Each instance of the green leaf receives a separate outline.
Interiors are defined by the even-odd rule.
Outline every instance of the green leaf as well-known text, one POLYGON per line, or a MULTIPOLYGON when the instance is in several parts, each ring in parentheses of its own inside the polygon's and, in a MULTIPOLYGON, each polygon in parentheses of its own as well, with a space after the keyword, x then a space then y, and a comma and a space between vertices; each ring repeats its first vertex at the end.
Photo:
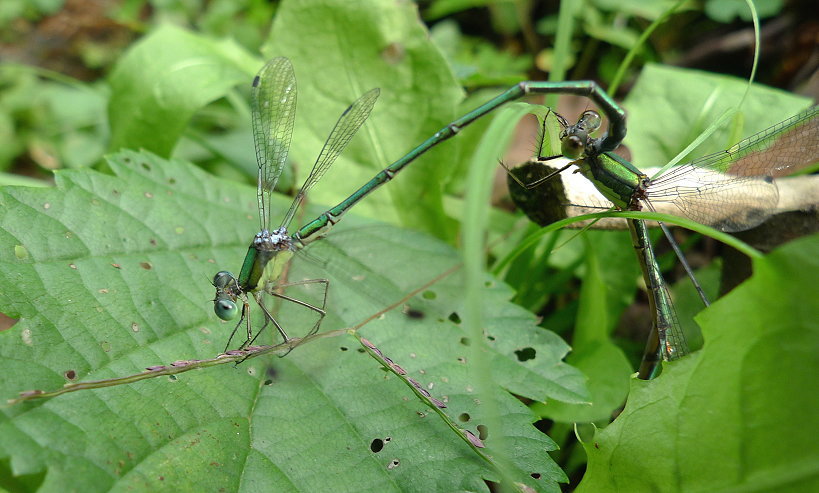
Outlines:
MULTIPOLYGON (((327 203, 336 203, 351 193, 351 184, 362 184, 373 175, 452 121, 463 94, 443 56, 429 38, 429 33, 419 21, 416 6, 410 2, 386 2, 375 0, 352 2, 333 2, 325 0, 283 3, 276 16, 266 54, 270 56, 288 56, 293 63, 299 86, 298 114, 291 153, 301 176, 306 175, 338 116, 357 97, 373 87, 381 87, 381 95, 368 122, 340 158, 343 163, 330 170, 324 182, 338 185, 334 187, 317 187, 312 198, 327 203)), ((443 215, 442 190, 456 168, 446 151, 436 149, 414 162, 388 188, 389 199, 384 193, 376 193, 358 207, 358 213, 389 220, 396 211, 403 225, 431 233, 439 237, 454 240, 454 222, 443 215)))
POLYGON ((133 46, 118 64, 110 76, 111 94, 108 111, 111 128, 111 150, 144 148, 165 157, 169 156, 193 114, 206 104, 221 97, 238 84, 249 82, 258 66, 258 60, 248 54, 243 48, 231 41, 216 41, 168 24, 152 32, 133 46))
POLYGON ((816 376, 819 371, 819 308, 804 294, 813 292, 819 267, 819 236, 815 235, 791 242, 764 258, 755 260, 753 277, 698 316, 706 343, 701 351, 666 366, 660 378, 647 382, 633 380, 628 405, 616 421, 585 445, 589 458, 589 468, 579 491, 734 491, 741 490, 774 491, 815 491, 819 485, 816 472, 819 450, 814 431, 819 429, 819 417, 815 411, 819 387, 816 376))
POLYGON ((595 0, 591 3, 602 10, 623 14, 640 17, 651 20, 654 20, 658 18, 673 5, 676 0, 655 0, 648 2, 641 0, 595 0))
MULTIPOLYGON (((704 11, 707 16, 712 19, 719 22, 726 23, 732 22, 737 17, 746 22, 751 21, 751 13, 746 0, 707 0, 704 7, 704 11)), ((754 5, 760 18, 762 19, 774 16, 782 10, 783 4, 782 0, 754 0, 754 5)))
MULTIPOLYGON (((634 157, 633 162, 640 169, 663 166, 680 152, 727 109, 738 105, 747 86, 747 80, 692 70, 649 64, 643 70, 634 87, 623 103, 628 112, 629 133, 626 142, 634 157)), ((729 127, 718 130, 693 152, 687 160, 722 150, 734 144, 744 137, 765 129, 794 115, 811 104, 811 100, 778 90, 755 84, 741 108, 743 118, 736 120, 729 127)))
POLYGON ((628 376, 635 371, 621 350, 611 341, 611 334, 621 313, 631 301, 633 289, 633 279, 640 274, 625 235, 590 231, 584 237, 586 264, 580 294, 580 303, 572 340, 573 352, 566 359, 589 377, 588 384, 592 399, 587 403, 578 404, 561 402, 551 403, 542 407, 541 413, 556 421, 571 423, 608 420, 614 411, 622 405, 628 393, 628 376))
POLYGON ((495 0, 435 0, 425 13, 425 18, 429 20, 433 20, 466 10, 480 7, 484 7, 492 4, 495 0))
MULTIPOLYGON (((14 476, 44 474, 39 490, 58 490, 67 483, 84 490, 171 488, 175 490, 226 488, 326 491, 340 487, 359 490, 486 490, 482 478, 498 481, 500 476, 393 376, 384 373, 373 359, 356 350, 357 340, 340 332, 298 347, 285 358, 259 357, 235 367, 227 365, 110 388, 76 392, 49 400, 29 402, 5 409, 0 424, 0 459, 14 476), (369 447, 378 438, 386 444, 376 453, 369 447)), ((163 160, 148 153, 123 152, 108 159, 115 177, 84 169, 57 172, 57 189, 5 188, 0 196, 0 275, 0 311, 21 320, 0 335, 2 395, 11 399, 19 390, 59 388, 71 376, 83 381, 120 376, 176 360, 209 358, 220 352, 233 325, 218 321, 209 305, 214 293, 208 279, 220 268, 238 268, 256 226, 255 189, 215 179, 187 163, 163 160)), ((470 340, 458 322, 464 286, 458 272, 430 285, 406 302, 401 299, 459 263, 457 252, 431 237, 383 225, 368 225, 351 214, 328 238, 315 242, 293 266, 289 280, 323 276, 331 280, 323 332, 352 327, 394 304, 398 306, 365 325, 360 332, 449 407, 444 410, 460 425, 478 435, 478 425, 487 421, 486 406, 491 401, 500 429, 490 429, 485 442, 489 456, 506 456, 515 480, 549 492, 566 478, 545 453, 555 444, 531 424, 537 417, 508 392, 536 400, 587 401, 580 373, 560 361, 569 349, 556 335, 535 326, 533 315, 510 303, 511 289, 491 279, 484 286, 486 340, 470 340), (467 355, 478 344, 489 354, 494 382, 486 395, 476 395, 477 382, 467 355), (521 362, 520 349, 530 348, 536 356, 521 362), (409 317, 400 309, 408 305, 416 315, 409 317)), ((280 312, 291 335, 301 336, 311 327, 283 305, 280 312)), ((282 198, 274 206, 284 212, 290 200, 282 198)), ((275 330, 262 337, 272 343, 275 330)))
POLYGON ((39 165, 48 169, 89 165, 100 160, 105 150, 103 142, 107 140, 107 126, 105 122, 105 106, 107 99, 107 88, 103 84, 87 85, 68 77, 45 70, 23 65, 5 64, 0 67, 0 83, 4 88, 0 101, 0 132, 5 143, 0 150, 0 169, 5 169, 23 154, 28 154, 39 165))

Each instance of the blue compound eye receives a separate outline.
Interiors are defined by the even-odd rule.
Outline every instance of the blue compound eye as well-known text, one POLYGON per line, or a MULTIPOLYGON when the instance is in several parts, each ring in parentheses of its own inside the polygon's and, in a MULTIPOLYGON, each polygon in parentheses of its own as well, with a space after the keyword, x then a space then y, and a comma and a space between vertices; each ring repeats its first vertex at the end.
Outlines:
POLYGON ((239 312, 239 309, 234 302, 226 299, 216 299, 214 302, 214 311, 219 318, 223 320, 228 321, 235 319, 239 312))

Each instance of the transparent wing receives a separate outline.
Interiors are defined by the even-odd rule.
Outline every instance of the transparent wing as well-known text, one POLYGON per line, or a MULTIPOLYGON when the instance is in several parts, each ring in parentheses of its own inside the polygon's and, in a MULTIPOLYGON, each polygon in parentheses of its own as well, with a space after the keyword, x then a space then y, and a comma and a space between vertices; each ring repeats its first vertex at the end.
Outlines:
POLYGON ((296 210, 307 193, 322 177, 347 145, 358 130, 367 119, 380 93, 379 88, 374 88, 360 97, 344 111, 335 125, 323 147, 310 173, 283 220, 280 226, 286 228, 292 219, 296 210))
POLYGON ((294 125, 297 95, 297 86, 292 64, 287 58, 278 57, 269 61, 260 71, 253 81, 251 93, 252 124, 258 169, 258 203, 260 219, 260 230, 270 230, 271 195, 284 167, 288 154, 294 125))
POLYGON ((819 106, 814 106, 793 117, 741 141, 729 149, 703 157, 672 169, 652 181, 646 190, 647 206, 651 208, 662 208, 663 203, 673 205, 679 213, 702 224, 710 225, 724 231, 739 231, 751 228, 762 222, 773 213, 777 206, 779 196, 774 177, 786 175, 819 161, 819 106))

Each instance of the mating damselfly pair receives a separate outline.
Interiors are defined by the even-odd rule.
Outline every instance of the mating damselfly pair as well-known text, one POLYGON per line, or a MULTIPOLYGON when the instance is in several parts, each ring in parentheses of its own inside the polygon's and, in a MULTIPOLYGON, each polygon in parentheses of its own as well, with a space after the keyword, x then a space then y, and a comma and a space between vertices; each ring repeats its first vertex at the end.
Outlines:
MULTIPOLYGON (((539 189, 559 173, 579 173, 593 185, 598 196, 586 196, 587 203, 561 203, 561 216, 578 215, 573 209, 585 211, 605 209, 660 211, 690 219, 725 232, 743 231, 757 226, 778 211, 779 193, 774 177, 799 170, 819 160, 819 108, 814 106, 793 117, 743 140, 727 149, 660 172, 650 178, 624 159, 611 152, 601 153, 584 143, 600 124, 600 117, 595 111, 586 111, 575 125, 569 125, 560 115, 562 154, 571 160, 558 169, 534 167, 526 169, 526 174, 510 173, 509 183, 513 198, 534 221, 542 224, 542 212, 539 208, 556 201, 554 195, 564 193, 560 186, 539 189), (532 192, 539 193, 533 201, 532 192)), ((658 370, 657 359, 674 360, 689 353, 689 349, 657 261, 644 221, 628 218, 627 222, 645 281, 652 318, 652 328, 638 375, 642 378, 653 378, 658 370)), ((556 156, 538 156, 538 161, 547 162, 556 156)), ((561 219, 552 215, 551 220, 561 219)))
MULTIPOLYGON (((306 193, 323 176, 368 117, 378 95, 378 88, 367 92, 345 110, 334 127, 305 182, 278 228, 272 231, 270 196, 286 161, 294 124, 297 89, 292 65, 285 57, 268 61, 252 84, 253 131, 258 165, 258 199, 260 227, 249 248, 238 278, 223 270, 212 279, 217 291, 213 309, 225 321, 241 316, 227 344, 244 323, 247 337, 239 349, 248 348, 269 323, 275 326, 286 342, 290 340, 285 330, 265 306, 262 298, 265 293, 303 306, 319 314, 310 334, 316 332, 326 312, 327 279, 303 280, 293 284, 320 284, 325 295, 319 307, 282 294, 279 289, 291 285, 277 280, 285 261, 298 249, 326 233, 350 207, 388 181, 412 161, 474 121, 506 103, 534 93, 561 93, 587 96, 595 102, 608 119, 608 131, 600 138, 591 137, 600 125, 600 116, 592 111, 585 112, 574 126, 565 122, 561 136, 562 152, 615 208, 626 210, 653 209, 655 203, 671 201, 681 215, 728 232, 753 227, 773 213, 778 190, 770 173, 792 170, 817 160, 819 152, 819 110, 813 108, 742 141, 725 151, 672 168, 659 176, 650 179, 625 160, 611 153, 626 136, 625 112, 593 82, 522 82, 449 124, 376 175, 345 200, 291 234, 287 229, 306 193), (254 333, 251 327, 248 296, 254 297, 264 314, 264 325, 254 333), (783 141, 796 144, 787 153, 776 152, 783 141), (743 171, 740 176, 734 169, 741 162, 743 171)), ((654 324, 639 375, 645 379, 656 375, 657 359, 672 360, 689 352, 642 220, 629 220, 629 225, 649 292, 654 324)), ((523 184, 535 190, 544 180, 523 184)))

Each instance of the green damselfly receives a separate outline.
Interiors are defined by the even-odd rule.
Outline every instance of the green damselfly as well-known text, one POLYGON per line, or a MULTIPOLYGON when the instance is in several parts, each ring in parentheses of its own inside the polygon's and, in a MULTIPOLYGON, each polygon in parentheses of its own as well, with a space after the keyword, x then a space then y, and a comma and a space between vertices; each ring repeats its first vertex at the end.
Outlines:
POLYGON ((276 283, 285 265, 294 252, 306 244, 306 239, 288 235, 287 229, 304 197, 326 172, 368 117, 379 95, 379 89, 373 89, 364 94, 343 112, 326 141, 311 171, 277 229, 271 229, 272 193, 286 163, 290 145, 296 112, 297 86, 292 64, 287 58, 279 57, 271 60, 262 68, 252 83, 251 98, 253 133, 258 169, 258 185, 257 194, 260 228, 249 247, 238 278, 226 270, 218 272, 212 282, 216 290, 214 310, 218 317, 226 321, 241 317, 228 340, 225 351, 229 348, 231 340, 242 323, 246 324, 247 338, 240 347, 247 347, 272 322, 285 341, 290 340, 284 329, 265 306, 262 298, 264 293, 295 303, 316 312, 319 318, 309 334, 316 332, 326 313, 326 296, 329 280, 315 279, 289 283, 276 283), (290 297, 280 292, 282 287, 320 283, 323 287, 323 302, 318 306, 290 297), (248 297, 250 292, 264 313, 264 325, 254 335, 251 327, 248 297))
MULTIPOLYGON (((775 213, 779 195, 777 185, 773 178, 819 161, 819 107, 814 106, 782 122, 743 140, 727 149, 669 169, 651 179, 624 159, 610 152, 598 152, 594 146, 585 146, 590 134, 600 126, 601 117, 595 111, 586 111, 575 125, 569 125, 559 116, 563 129, 560 136, 563 155, 572 160, 569 164, 527 182, 523 188, 530 190, 547 182, 558 173, 573 167, 593 184, 602 197, 590 207, 655 211, 664 204, 663 210, 727 232, 743 231, 758 225, 775 213)), ((673 360, 687 354, 689 350, 655 256, 644 221, 628 219, 628 224, 649 293, 649 302, 652 315, 652 327, 638 375, 646 380, 657 375, 659 359, 673 360)), ((542 222, 537 202, 520 190, 521 179, 511 173, 509 183, 513 197, 536 222, 542 222)), ((568 204, 567 208, 586 208, 586 204, 568 204)))

